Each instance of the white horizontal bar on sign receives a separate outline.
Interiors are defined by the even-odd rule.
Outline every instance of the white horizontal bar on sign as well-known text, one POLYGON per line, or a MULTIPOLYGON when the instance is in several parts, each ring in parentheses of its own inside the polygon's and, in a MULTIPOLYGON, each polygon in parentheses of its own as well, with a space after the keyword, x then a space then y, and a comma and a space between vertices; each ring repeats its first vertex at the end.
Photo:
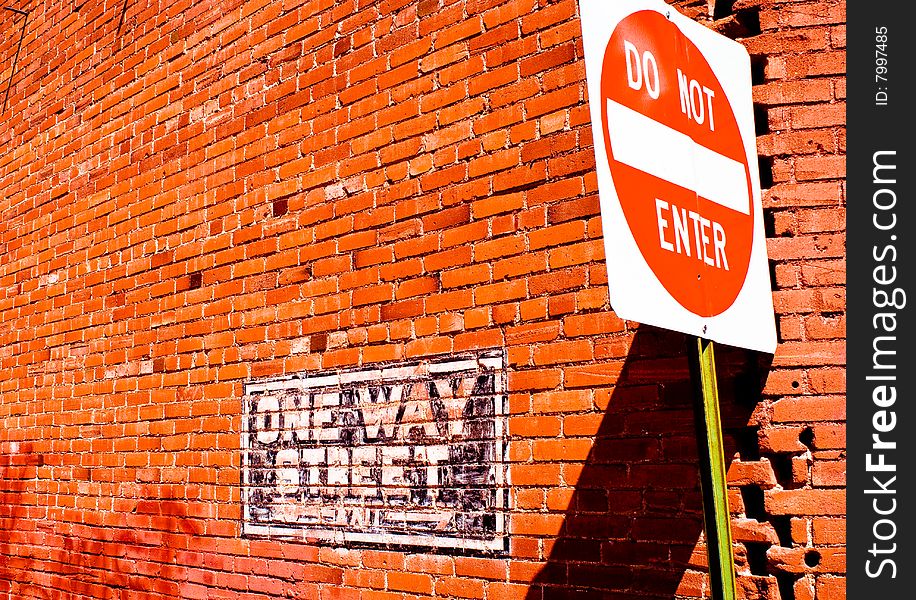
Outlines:
POLYGON ((614 159, 646 173, 692 191, 703 198, 744 214, 749 214, 748 188, 744 165, 695 142, 687 135, 652 119, 613 100, 607 99, 607 123, 614 159))

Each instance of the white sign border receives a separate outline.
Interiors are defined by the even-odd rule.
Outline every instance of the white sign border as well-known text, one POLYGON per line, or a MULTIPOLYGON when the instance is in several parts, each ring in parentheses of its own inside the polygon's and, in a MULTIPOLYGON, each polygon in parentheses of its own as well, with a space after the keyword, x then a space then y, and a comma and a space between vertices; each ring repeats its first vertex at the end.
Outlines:
POLYGON ((777 343, 775 320, 765 237, 751 90, 750 58, 741 44, 723 36, 682 15, 662 0, 579 0, 589 99, 611 303, 616 313, 622 318, 702 337, 733 346, 774 353, 777 343), (601 72, 606 46, 617 24, 633 12, 651 10, 668 18, 700 50, 719 80, 734 113, 745 148, 752 183, 754 227, 750 260, 744 285, 730 308, 715 317, 702 317, 690 312, 678 303, 661 284, 643 257, 626 223, 609 169, 602 128, 601 105, 601 72))
POLYGON ((485 351, 475 355, 458 354, 445 359, 409 362, 375 367, 361 367, 318 374, 305 373, 247 382, 244 389, 241 441, 242 462, 241 467, 241 479, 242 535, 311 543, 323 543, 339 546, 362 544, 380 547, 429 547, 444 550, 501 552, 506 550, 509 532, 508 515, 511 505, 510 494, 507 425, 508 403, 505 361, 501 351, 485 351), (264 524, 252 520, 249 497, 254 489, 250 481, 249 400, 253 394, 281 390, 295 390, 303 392, 313 388, 337 387, 358 381, 402 381, 409 380, 426 381, 431 375, 464 372, 491 372, 495 374, 494 407, 495 442, 498 459, 494 466, 496 501, 494 512, 496 522, 493 537, 484 539, 394 532, 370 533, 334 528, 286 525, 273 522, 264 524))

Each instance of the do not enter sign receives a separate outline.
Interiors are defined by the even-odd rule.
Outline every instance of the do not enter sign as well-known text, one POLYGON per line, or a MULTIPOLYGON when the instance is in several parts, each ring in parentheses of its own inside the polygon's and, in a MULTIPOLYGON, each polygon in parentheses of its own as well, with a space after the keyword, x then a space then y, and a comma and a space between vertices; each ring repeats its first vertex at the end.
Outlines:
POLYGON ((582 24, 611 298, 615 310, 622 317, 712 339, 723 343, 773 352, 776 340, 762 221, 751 98, 750 63, 744 47, 680 15, 661 0, 627 0, 609 3, 598 0, 581 0, 582 24))

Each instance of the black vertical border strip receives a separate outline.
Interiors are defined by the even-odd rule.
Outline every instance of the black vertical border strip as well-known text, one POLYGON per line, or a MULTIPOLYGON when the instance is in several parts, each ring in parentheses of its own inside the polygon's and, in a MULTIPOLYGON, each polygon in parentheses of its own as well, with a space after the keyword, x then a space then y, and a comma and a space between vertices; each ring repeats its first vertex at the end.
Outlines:
POLYGON ((914 550, 913 527, 913 490, 916 477, 914 442, 916 423, 913 406, 914 336, 911 302, 916 302, 913 285, 914 276, 913 229, 916 224, 913 188, 914 168, 912 142, 905 134, 914 121, 911 117, 913 97, 909 97, 906 82, 912 75, 910 60, 914 46, 910 25, 902 12, 905 3, 847 2, 847 536, 847 596, 852 599, 910 597, 914 550), (896 443, 896 448, 875 448, 874 434, 883 442, 896 443), (895 466, 895 470, 874 470, 882 462, 895 466), (886 302, 882 292, 892 296, 889 301, 900 306, 879 306, 886 302), (881 56, 882 35, 887 35, 881 56), (875 360, 885 368, 875 368, 875 360))

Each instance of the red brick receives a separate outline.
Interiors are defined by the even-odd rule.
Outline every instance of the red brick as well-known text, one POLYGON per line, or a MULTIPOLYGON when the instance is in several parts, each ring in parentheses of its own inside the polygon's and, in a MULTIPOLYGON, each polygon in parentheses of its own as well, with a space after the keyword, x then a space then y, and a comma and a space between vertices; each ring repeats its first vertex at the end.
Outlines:
POLYGON ((560 333, 560 326, 558 322, 553 321, 549 322, 541 322, 506 328, 506 337, 507 343, 514 345, 519 344, 530 345, 536 342, 551 341, 557 339, 560 333))
POLYGON ((591 344, 586 340, 576 341, 558 342, 550 344, 543 344, 536 347, 534 353, 534 361, 536 365, 541 365, 574 362, 582 362, 590 360, 593 355, 591 344))
POLYGON ((844 519, 821 519, 815 518, 813 521, 813 540, 815 544, 836 545, 843 545, 846 541, 846 523, 844 519))
POLYGON ((846 485, 846 461, 837 461, 835 462, 818 462, 812 468, 812 485, 822 487, 841 487, 846 485))
POLYGON ((773 419, 777 422, 805 422, 827 420, 845 420, 846 412, 845 402, 839 397, 799 397, 795 398, 784 398, 775 403, 773 409, 773 419))
POLYGON ((829 130, 811 128, 798 131, 778 132, 758 136, 757 141, 758 152, 763 156, 773 156, 786 154, 803 155, 825 153, 834 153, 838 151, 837 141, 834 132, 829 130))
POLYGON ((766 510, 771 514, 777 515, 790 514, 817 515, 845 515, 845 490, 834 490, 804 489, 791 491, 771 490, 766 493, 765 500, 766 510))
POLYGON ((786 206, 834 206, 838 204, 842 196, 842 188, 839 182, 823 183, 779 184, 768 189, 764 196, 764 203, 765 207, 780 208, 786 206))
POLYGON ((816 588, 818 598, 829 598, 839 600, 846 600, 846 579, 838 577, 818 577, 816 588))
POLYGON ((777 483, 772 467, 768 461, 758 461, 749 462, 741 461, 733 461, 728 469, 728 481, 730 485, 757 485, 766 489, 775 487, 777 483))

